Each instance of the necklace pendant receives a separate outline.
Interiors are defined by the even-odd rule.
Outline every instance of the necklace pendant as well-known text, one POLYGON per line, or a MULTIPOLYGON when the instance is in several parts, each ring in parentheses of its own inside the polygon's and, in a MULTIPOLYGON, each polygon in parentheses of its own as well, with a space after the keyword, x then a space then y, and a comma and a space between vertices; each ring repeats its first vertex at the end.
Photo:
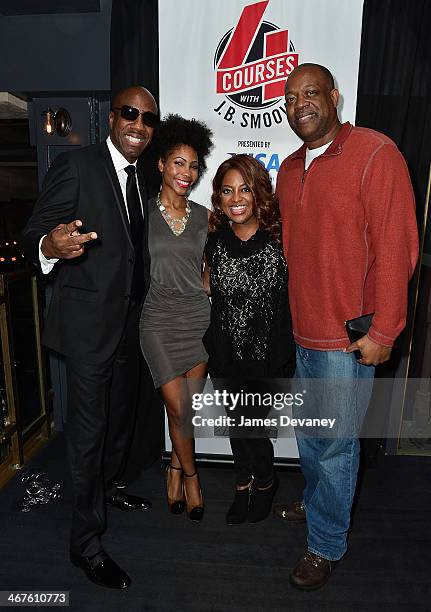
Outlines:
POLYGON ((171 216, 164 205, 162 203, 160 199, 160 191, 157 197, 156 202, 162 216, 166 222, 168 226, 174 235, 178 237, 183 233, 186 228, 187 223, 191 212, 191 209, 187 197, 185 198, 186 204, 185 214, 182 218, 178 219, 171 216))

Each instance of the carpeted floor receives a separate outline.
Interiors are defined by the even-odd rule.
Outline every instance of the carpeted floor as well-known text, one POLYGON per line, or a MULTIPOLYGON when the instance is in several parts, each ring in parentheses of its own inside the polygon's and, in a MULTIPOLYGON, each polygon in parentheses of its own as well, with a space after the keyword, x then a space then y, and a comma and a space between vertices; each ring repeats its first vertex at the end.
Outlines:
MULTIPOLYGON (((132 586, 123 592, 99 588, 88 581, 81 571, 70 565, 68 558, 68 537, 70 510, 70 484, 67 474, 63 436, 57 436, 36 456, 29 467, 0 492, 0 590, 70 590, 71 609, 79 611, 219 612, 314 611, 342 612, 359 611, 387 611, 423 612, 431 609, 431 457, 381 457, 377 469, 365 471, 358 497, 348 553, 336 569, 330 581, 323 589, 309 593, 298 592, 289 585, 287 576, 305 547, 305 525, 290 526, 271 516, 267 521, 256 525, 226 526, 224 516, 231 497, 232 473, 230 469, 202 466, 200 473, 206 504, 206 514, 202 524, 193 524, 184 516, 175 517, 168 513, 164 492, 164 478, 159 464, 148 470, 129 491, 149 496, 153 502, 153 510, 140 513, 125 513, 110 508, 108 514, 109 528, 104 537, 105 548, 132 577, 132 586), (19 478, 36 469, 43 469, 52 481, 62 483, 62 498, 23 514, 17 509, 25 491, 19 478)), ((300 497, 303 481, 299 471, 283 471, 277 500, 294 500, 300 497)))

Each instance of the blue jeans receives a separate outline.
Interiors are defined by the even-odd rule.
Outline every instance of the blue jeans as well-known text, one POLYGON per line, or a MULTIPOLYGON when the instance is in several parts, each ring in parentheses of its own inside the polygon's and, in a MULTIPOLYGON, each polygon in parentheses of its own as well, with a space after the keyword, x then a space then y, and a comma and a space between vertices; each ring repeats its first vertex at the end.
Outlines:
POLYGON ((313 552, 329 560, 339 560, 347 550, 347 534, 349 529, 351 508, 354 495, 359 464, 359 442, 358 437, 361 425, 365 416, 371 395, 375 368, 358 364, 354 355, 339 350, 333 351, 322 351, 306 349, 298 345, 296 351, 297 365, 295 377, 302 379, 322 379, 310 385, 301 413, 293 416, 314 416, 336 418, 339 425, 338 434, 332 432, 332 437, 314 435, 301 430, 296 432, 301 468, 306 481, 303 497, 306 513, 308 532, 308 549, 313 552), (329 382, 325 386, 325 378, 329 382))

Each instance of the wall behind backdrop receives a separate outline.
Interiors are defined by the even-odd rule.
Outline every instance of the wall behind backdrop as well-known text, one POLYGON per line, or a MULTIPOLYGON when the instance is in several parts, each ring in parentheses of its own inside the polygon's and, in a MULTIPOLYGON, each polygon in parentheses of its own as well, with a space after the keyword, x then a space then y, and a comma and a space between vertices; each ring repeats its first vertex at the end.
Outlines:
POLYGON ((110 44, 111 0, 47 0, 37 3, 26 2, 22 0, 0 0, 0 91, 41 92, 105 91, 110 89, 110 65, 109 54, 110 44))

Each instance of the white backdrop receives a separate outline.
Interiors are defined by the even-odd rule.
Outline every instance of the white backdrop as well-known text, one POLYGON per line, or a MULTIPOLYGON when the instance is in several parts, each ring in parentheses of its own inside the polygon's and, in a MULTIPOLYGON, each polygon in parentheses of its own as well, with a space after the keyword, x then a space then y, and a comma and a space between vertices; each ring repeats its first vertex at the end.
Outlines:
MULTIPOLYGON (((162 115, 173 112, 189 118, 204 120, 214 132, 216 146, 208 163, 208 172, 191 196, 200 203, 210 207, 211 181, 219 164, 233 154, 248 153, 258 158, 267 168, 274 180, 282 160, 302 144, 289 127, 284 109, 283 87, 287 76, 298 63, 313 62, 325 65, 333 73, 341 94, 339 109, 341 120, 354 122, 355 116, 363 0, 266 0, 255 2, 247 0, 159 0, 160 107, 162 115)), ((197 452, 230 454, 229 444, 226 439, 197 439, 197 452)), ((298 457, 294 438, 283 438, 276 442, 276 457, 298 457)))
POLYGON ((327 66, 333 73, 341 93, 340 114, 342 120, 354 122, 355 115, 363 0, 266 0, 259 2, 234 0, 159 0, 160 103, 162 115, 171 112, 205 121, 215 133, 215 146, 206 175, 193 193, 193 199, 202 204, 210 206, 211 180, 219 164, 234 153, 248 153, 258 157, 266 166, 274 179, 281 160, 302 144, 288 126, 284 108, 283 87, 286 77, 296 63, 313 62, 327 66), (228 98, 229 92, 217 93, 217 84, 223 85, 223 71, 219 68, 236 63, 237 71, 224 70, 226 90, 233 86, 236 77, 246 85, 259 68, 264 71, 258 81, 264 84, 256 89, 250 88, 235 93, 236 99, 228 98), (247 56, 242 59, 241 45, 246 51, 254 44, 256 48, 252 54, 258 60, 248 61, 247 56), (232 45, 227 42, 223 58, 222 41, 231 30, 233 37, 232 45), (243 12, 242 24, 233 34, 243 12), (272 94, 276 95, 273 99, 264 100, 272 94))

